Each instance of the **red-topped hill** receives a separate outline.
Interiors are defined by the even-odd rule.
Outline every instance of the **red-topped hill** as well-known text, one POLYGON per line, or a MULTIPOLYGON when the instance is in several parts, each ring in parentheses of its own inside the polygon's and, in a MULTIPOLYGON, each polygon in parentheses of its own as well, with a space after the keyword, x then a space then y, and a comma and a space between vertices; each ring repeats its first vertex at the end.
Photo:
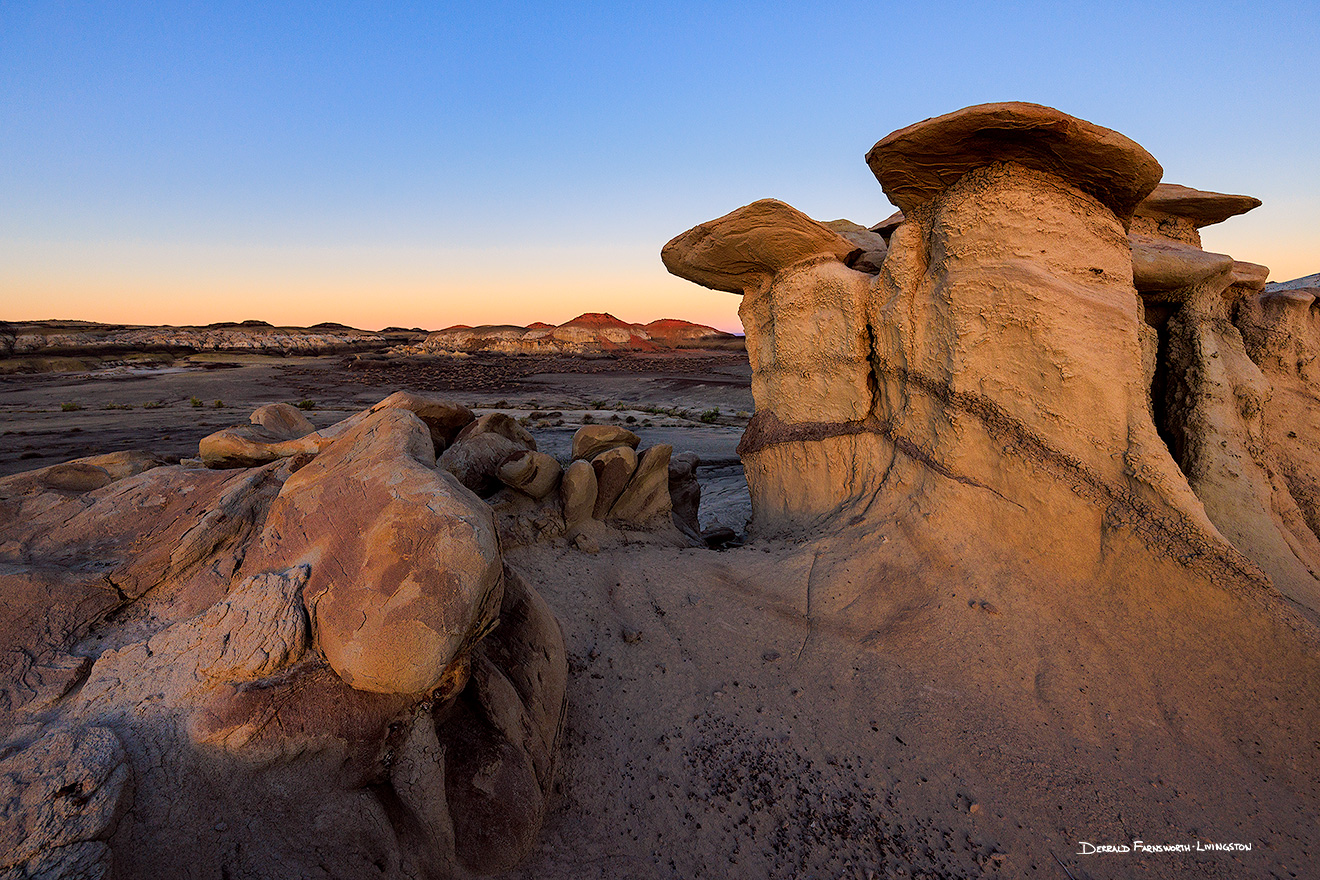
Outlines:
POLYGON ((456 326, 430 334, 421 345, 421 349, 431 351, 496 352, 516 354, 544 353, 583 354, 645 352, 662 352, 676 349, 743 350, 743 338, 708 326, 670 318, 653 321, 647 324, 630 324, 610 314, 587 312, 558 326, 538 321, 524 328, 513 325, 456 326))

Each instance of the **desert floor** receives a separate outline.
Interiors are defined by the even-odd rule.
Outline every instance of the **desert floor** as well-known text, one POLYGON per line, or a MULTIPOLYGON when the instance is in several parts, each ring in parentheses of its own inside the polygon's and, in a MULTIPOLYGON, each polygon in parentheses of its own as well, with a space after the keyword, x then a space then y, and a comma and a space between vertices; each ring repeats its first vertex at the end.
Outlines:
MULTIPOLYGON (((1151 597, 1136 587, 1097 597, 1087 584, 1047 583, 964 566, 957 543, 929 544, 882 520, 791 541, 760 540, 726 551, 675 547, 642 534, 625 534, 593 555, 553 542, 511 549, 507 559, 545 597, 560 618, 570 659, 569 705, 552 810, 530 859, 510 876, 525 878, 702 877, 1041 877, 1045 878, 1315 876, 1318 752, 1313 717, 1289 717, 1273 708, 1314 687, 1315 663, 1272 625, 1226 633, 1201 595, 1151 597), (1136 838, 1156 845, 1251 842, 1253 851, 1079 856, 1083 843, 1128 844, 1136 838), (1251 658, 1229 678, 1245 680, 1224 698, 1216 656, 1251 658)), ((565 458, 582 419, 625 423, 644 437, 703 457, 701 523, 744 529, 750 507, 735 448, 752 405, 746 359, 721 355, 629 361, 507 358, 365 363, 343 358, 195 358, 179 369, 6 377, 0 383, 0 474, 134 447, 186 458, 204 434, 238 422, 263 402, 314 400, 310 420, 324 427, 402 388, 525 416, 542 449, 565 458)))
POLYGON ((662 357, 597 358, 480 356, 362 360, 341 356, 280 358, 254 355, 196 355, 166 367, 117 366, 89 373, 45 373, 0 376, 0 477, 94 454, 143 448, 170 460, 195 456, 199 439, 215 430, 245 422, 250 411, 265 403, 310 401, 315 407, 305 413, 318 428, 328 426, 402 389, 455 400, 480 412, 499 410, 528 420, 542 450, 566 458, 574 431, 588 420, 622 424, 641 433, 645 444, 670 443, 677 452, 694 451, 703 459, 698 475, 703 484, 702 527, 717 523, 743 531, 750 509, 735 449, 751 409, 750 368, 742 354, 697 354, 662 357))

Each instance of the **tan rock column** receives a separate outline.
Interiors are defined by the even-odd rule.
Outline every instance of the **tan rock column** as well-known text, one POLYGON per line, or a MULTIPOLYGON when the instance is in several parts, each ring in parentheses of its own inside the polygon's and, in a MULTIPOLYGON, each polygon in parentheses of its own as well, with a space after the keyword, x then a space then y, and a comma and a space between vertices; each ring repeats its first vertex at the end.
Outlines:
POLYGON ((667 243, 661 255, 670 272, 711 288, 744 294, 740 310, 753 372, 752 389, 757 412, 740 448, 753 503, 753 528, 763 532, 786 522, 798 523, 835 510, 850 493, 843 489, 856 469, 856 455, 837 460, 822 474, 820 462, 806 470, 763 460, 766 447, 794 441, 794 426, 859 424, 870 415, 872 397, 869 342, 865 317, 873 277, 844 264, 860 250, 854 243, 782 202, 762 200, 700 225, 667 243))
POLYGON ((1261 202, 1251 197, 1207 192, 1163 183, 1137 207, 1131 236, 1135 286, 1142 295, 1147 323, 1158 328, 1160 356, 1152 387, 1154 413, 1175 459, 1215 526, 1235 547, 1261 568, 1280 591, 1314 608, 1320 608, 1320 583, 1314 577, 1320 563, 1320 545, 1274 463, 1266 442, 1264 418, 1272 384, 1248 356, 1242 335, 1229 317, 1239 303, 1261 291, 1268 269, 1201 250, 1199 229, 1256 208, 1261 202))

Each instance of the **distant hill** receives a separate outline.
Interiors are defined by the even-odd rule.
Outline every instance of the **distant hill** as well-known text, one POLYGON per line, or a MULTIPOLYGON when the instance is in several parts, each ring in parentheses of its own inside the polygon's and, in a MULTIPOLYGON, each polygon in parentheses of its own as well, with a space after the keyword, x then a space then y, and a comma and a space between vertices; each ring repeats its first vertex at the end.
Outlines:
POLYGON ((513 325, 454 326, 431 334, 418 346, 421 350, 431 352, 491 352, 515 354, 600 354, 634 352, 660 352, 680 349, 713 350, 743 350, 744 338, 704 325, 675 319, 662 319, 645 324, 629 324, 607 313, 585 313, 558 326, 537 322, 525 327, 513 325))
POLYGON ((1320 272, 1310 275, 1284 282, 1268 283, 1265 288, 1266 292, 1307 288, 1320 288, 1320 272))

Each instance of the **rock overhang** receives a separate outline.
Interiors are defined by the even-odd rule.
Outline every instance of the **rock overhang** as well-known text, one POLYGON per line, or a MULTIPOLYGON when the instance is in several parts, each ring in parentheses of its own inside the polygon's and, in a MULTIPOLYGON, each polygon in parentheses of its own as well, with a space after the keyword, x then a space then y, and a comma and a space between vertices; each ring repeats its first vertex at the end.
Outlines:
POLYGON ((773 199, 762 199, 737 209, 719 218, 699 224, 666 244, 660 253, 664 265, 673 274, 708 288, 740 294, 757 288, 783 269, 818 257, 845 262, 862 249, 838 233, 783 202, 773 199))
POLYGON ((1156 218, 1171 218, 1187 220, 1197 228, 1218 224, 1230 218, 1250 211, 1262 204, 1261 200, 1250 196, 1204 191, 1176 184, 1159 183, 1137 207, 1135 214, 1156 218))
POLYGON ((1053 174, 1098 199, 1126 224, 1141 201, 1155 188, 1164 170, 1151 154, 1126 136, 1043 105, 1021 102, 1007 102, 977 105, 910 125, 881 139, 867 154, 865 159, 891 201, 907 214, 932 200, 968 172, 994 163, 1013 162, 1053 174))

